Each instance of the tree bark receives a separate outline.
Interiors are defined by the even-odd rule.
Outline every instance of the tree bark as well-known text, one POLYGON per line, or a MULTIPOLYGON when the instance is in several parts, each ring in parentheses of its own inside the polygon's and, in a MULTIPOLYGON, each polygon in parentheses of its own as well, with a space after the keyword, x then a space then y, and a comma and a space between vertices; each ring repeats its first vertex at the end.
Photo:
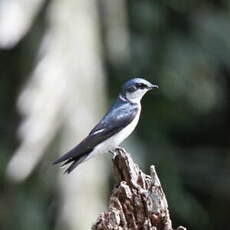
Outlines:
MULTIPOLYGON (((93 230, 122 230, 129 229, 136 230, 141 229, 145 230, 149 229, 154 230, 173 230, 168 208, 168 204, 159 179, 153 165, 150 168, 150 175, 144 174, 134 162, 129 154, 123 149, 117 149, 116 152, 117 153, 113 160, 116 178, 118 177, 119 183, 113 190, 111 197, 110 196, 109 208, 107 212, 103 212, 98 218, 96 223, 92 227, 93 230)), ((176 230, 186 230, 186 228, 180 226, 176 230)))

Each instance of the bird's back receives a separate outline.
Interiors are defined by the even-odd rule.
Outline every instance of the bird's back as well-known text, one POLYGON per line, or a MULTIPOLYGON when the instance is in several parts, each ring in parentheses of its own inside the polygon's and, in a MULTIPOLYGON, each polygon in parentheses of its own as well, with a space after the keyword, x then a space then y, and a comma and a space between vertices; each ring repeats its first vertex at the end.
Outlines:
POLYGON ((111 108, 100 121, 91 131, 87 137, 75 147, 65 154, 57 159, 54 163, 55 164, 59 163, 64 161, 63 165, 71 163, 73 164, 68 168, 66 172, 71 172, 78 164, 87 159, 92 155, 103 152, 107 152, 118 145, 132 132, 136 125, 138 121, 140 112, 140 105, 136 103, 132 103, 119 97, 111 108))

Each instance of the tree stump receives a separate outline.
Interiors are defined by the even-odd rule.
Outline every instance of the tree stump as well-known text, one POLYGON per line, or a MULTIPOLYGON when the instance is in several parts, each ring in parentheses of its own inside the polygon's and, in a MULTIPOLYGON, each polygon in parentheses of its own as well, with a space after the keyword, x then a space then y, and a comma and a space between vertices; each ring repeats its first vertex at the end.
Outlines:
MULTIPOLYGON (((111 197, 110 196, 109 208, 107 212, 103 212, 98 218, 95 224, 93 225, 92 230, 144 230, 173 230, 171 220, 169 214, 167 201, 157 174, 153 165, 150 168, 150 175, 144 174, 134 162, 129 154, 123 149, 117 149, 116 152, 117 153, 113 160, 115 170, 115 174, 119 181, 119 183, 113 190, 111 197)), ((176 230, 186 230, 186 228, 180 226, 176 230)))

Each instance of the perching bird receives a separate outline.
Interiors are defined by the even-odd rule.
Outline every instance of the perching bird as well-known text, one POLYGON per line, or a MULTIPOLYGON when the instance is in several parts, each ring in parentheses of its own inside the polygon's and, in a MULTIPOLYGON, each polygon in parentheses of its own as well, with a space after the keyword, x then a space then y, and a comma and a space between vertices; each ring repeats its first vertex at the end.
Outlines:
POLYGON ((82 162, 87 160, 91 157, 97 154, 101 153, 112 152, 132 133, 136 126, 138 122, 141 110, 141 104, 140 102, 145 93, 159 86, 152 84, 146 80, 141 78, 135 78, 126 82, 122 87, 120 94, 111 108, 100 121, 91 131, 88 136, 84 139, 76 146, 68 152, 53 162, 53 164, 57 164, 63 162, 62 166, 70 164, 68 168, 64 172, 69 173, 74 169, 82 162))

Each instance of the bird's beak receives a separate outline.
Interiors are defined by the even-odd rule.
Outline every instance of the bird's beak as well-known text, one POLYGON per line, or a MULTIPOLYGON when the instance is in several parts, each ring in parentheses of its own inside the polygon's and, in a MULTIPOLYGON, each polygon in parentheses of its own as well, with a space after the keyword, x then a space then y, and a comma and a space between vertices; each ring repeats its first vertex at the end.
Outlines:
POLYGON ((152 90, 156 88, 159 88, 159 86, 154 84, 152 84, 148 87, 150 91, 151 90, 152 90))

